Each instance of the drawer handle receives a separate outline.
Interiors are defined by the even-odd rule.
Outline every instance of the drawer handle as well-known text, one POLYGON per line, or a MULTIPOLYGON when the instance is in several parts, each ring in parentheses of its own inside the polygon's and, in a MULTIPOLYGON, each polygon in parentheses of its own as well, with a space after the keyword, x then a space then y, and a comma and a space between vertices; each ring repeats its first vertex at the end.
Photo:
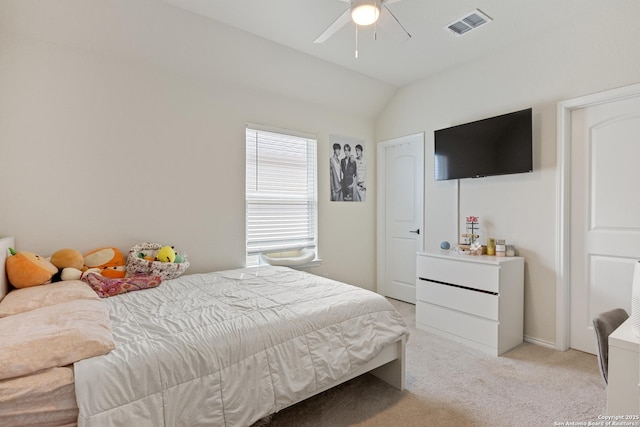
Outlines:
POLYGON ((414 233, 419 235, 420 233, 420 229, 415 229, 417 230, 411 230, 408 232, 413 233, 414 233))

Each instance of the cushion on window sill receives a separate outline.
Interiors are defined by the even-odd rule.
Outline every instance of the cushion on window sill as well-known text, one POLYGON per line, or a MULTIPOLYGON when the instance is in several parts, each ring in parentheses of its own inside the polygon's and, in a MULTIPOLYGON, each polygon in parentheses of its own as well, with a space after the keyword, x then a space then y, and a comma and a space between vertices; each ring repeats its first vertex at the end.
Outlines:
POLYGON ((261 257, 263 261, 271 265, 278 266, 297 266, 305 264, 311 261, 315 258, 315 250, 306 248, 301 250, 267 253, 263 253, 261 257))

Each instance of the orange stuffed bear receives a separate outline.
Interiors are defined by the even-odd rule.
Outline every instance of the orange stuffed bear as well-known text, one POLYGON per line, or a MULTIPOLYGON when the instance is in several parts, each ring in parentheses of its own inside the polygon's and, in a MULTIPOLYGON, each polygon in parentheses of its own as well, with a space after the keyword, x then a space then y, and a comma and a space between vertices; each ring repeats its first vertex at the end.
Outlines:
POLYGON ((118 249, 113 247, 104 247, 89 252, 84 255, 84 265, 88 268, 99 268, 103 276, 111 278, 124 278, 126 274, 126 259, 122 252, 118 249))
POLYGON ((41 285, 49 283, 54 275, 58 272, 58 268, 48 260, 32 252, 18 252, 6 258, 6 270, 9 282, 16 288, 23 288, 41 285))

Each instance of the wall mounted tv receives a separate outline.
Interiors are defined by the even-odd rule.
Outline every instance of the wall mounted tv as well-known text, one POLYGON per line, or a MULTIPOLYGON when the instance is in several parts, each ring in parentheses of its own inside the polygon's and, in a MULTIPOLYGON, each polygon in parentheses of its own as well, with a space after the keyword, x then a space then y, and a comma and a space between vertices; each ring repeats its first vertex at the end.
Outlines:
POLYGON ((532 108, 519 111, 434 131, 435 177, 436 181, 530 172, 533 170, 532 161, 532 108))

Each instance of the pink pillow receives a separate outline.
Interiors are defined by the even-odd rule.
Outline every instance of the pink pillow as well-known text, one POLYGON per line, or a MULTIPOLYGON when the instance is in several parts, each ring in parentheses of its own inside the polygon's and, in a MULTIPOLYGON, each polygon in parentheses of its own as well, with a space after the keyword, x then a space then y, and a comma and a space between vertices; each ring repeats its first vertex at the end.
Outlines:
POLYGON ((0 318, 40 308, 54 305, 78 299, 89 300, 99 300, 98 296, 93 292, 91 288, 79 280, 70 280, 55 283, 11 290, 0 303, 0 318))
POLYGON ((97 294, 102 298, 108 297, 128 292, 156 287, 162 282, 162 277, 157 275, 152 275, 140 274, 123 278, 110 278, 94 273, 90 273, 83 276, 81 280, 90 285, 97 294))

